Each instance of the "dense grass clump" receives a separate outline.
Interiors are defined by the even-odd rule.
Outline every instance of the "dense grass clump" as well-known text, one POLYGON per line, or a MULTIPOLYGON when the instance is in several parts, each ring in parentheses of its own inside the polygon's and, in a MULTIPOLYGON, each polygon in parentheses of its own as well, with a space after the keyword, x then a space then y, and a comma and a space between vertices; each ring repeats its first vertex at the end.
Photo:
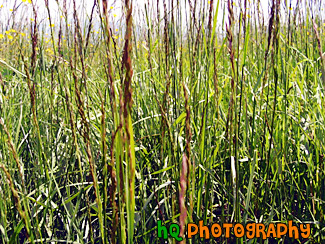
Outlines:
MULTIPOLYGON (((134 2, 127 0, 111 3, 105 0, 85 1, 4 1, 0 9, 0 207, 0 243, 176 243, 173 237, 167 240, 159 239, 157 233, 158 219, 167 225, 174 223, 180 224, 180 235, 185 236, 187 223, 203 221, 207 225, 214 223, 288 223, 291 219, 295 223, 311 224, 311 236, 307 239, 300 237, 296 240, 287 236, 265 240, 221 236, 209 241, 215 243, 325 243, 325 166, 324 162, 325 144, 325 101, 324 97, 325 73, 324 39, 325 35, 324 2, 307 0, 297 2, 273 0, 264 5, 259 1, 179 0, 134 2), (86 3, 91 5, 87 12, 86 3)), ((196 235, 189 243, 209 242, 196 235)))

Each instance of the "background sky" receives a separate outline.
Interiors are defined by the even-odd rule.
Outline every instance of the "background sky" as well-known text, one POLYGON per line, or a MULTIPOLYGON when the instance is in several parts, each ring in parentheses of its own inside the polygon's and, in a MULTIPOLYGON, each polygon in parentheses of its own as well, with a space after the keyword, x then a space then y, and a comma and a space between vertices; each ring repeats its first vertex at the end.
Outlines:
MULTIPOLYGON (((8 20, 13 13, 14 8, 16 17, 16 19, 22 19, 26 20, 32 18, 32 11, 31 4, 28 2, 31 0, 0 0, 0 19, 2 22, 8 20)), ((133 1, 134 7, 134 16, 140 19, 139 15, 143 17, 143 13, 145 4, 149 4, 156 9, 156 0, 137 0, 133 1)), ((85 16, 90 15, 94 1, 92 0, 75 0, 81 18, 85 16)), ((117 21, 120 18, 122 14, 121 0, 112 0, 108 2, 111 8, 109 10, 111 15, 115 17, 117 21)), ((33 0, 37 7, 39 11, 39 20, 46 20, 48 16, 45 6, 45 0, 33 0)), ((56 0, 48 0, 51 12, 52 17, 58 19, 61 14, 58 7, 56 0)), ((69 13, 69 17, 71 21, 73 17, 72 12, 73 0, 67 0, 67 2, 69 13)), ((264 13, 267 14, 268 10, 267 11, 268 0, 261 1, 262 8, 264 13)), ((180 0, 181 5, 183 10, 183 14, 190 11, 184 7, 184 2, 189 0, 180 0)), ((199 0, 198 3, 208 5, 208 0, 199 0)), ((160 0, 160 11, 163 11, 163 0, 160 0)), ((219 10, 222 8, 220 7, 228 1, 225 0, 221 0, 219 10)), ((221 17, 222 11, 219 11, 220 16, 219 23, 221 23, 222 19, 221 17)), ((62 6, 63 1, 59 0, 60 5, 62 6)), ((215 6, 218 0, 215 0, 215 6)))
MULTIPOLYGON (((13 22, 26 24, 33 19, 32 8, 29 2, 32 0, 0 0, 0 19, 1 23, 0 28, 0 33, 5 31, 11 28, 13 22)), ((118 29, 123 23, 124 18, 122 18, 123 12, 121 0, 108 0, 109 8, 109 13, 111 24, 114 29, 118 29)), ((156 0, 134 0, 133 16, 136 24, 141 25, 145 21, 144 6, 149 3, 149 9, 154 8, 154 13, 156 13, 156 0)), ((45 0, 33 0, 38 10, 38 22, 45 32, 49 31, 48 13, 45 7, 45 0)), ((77 6, 79 17, 82 25, 90 14, 95 0, 75 0, 77 6)), ((311 14, 317 14, 322 16, 325 11, 324 10, 325 1, 319 0, 300 0, 301 4, 300 6, 305 12, 305 6, 308 6, 311 14), (320 2, 321 9, 314 9, 312 3, 316 1, 320 2)), ((58 23, 62 13, 59 8, 56 0, 48 0, 53 23, 58 23)), ((264 16, 264 24, 267 25, 271 2, 268 0, 260 0, 261 6, 261 12, 264 16)), ((291 6, 290 11, 295 11, 298 0, 281 0, 281 11, 288 11, 290 2, 291 2, 291 6), (286 4, 288 4, 288 8, 286 8, 286 4)), ((183 16, 182 20, 184 27, 186 24, 185 12, 186 14, 190 13, 188 4, 188 0, 179 0, 181 7, 183 10, 182 14, 183 16)), ((220 4, 219 5, 218 23, 220 28, 223 15, 223 6, 227 6, 227 0, 219 0, 220 4)), ((68 18, 68 22, 73 22, 73 0, 67 0, 68 18)), ((243 4, 244 1, 236 0, 234 6, 235 14, 239 12, 239 4, 243 4)), ((99 29, 99 18, 97 13, 94 14, 95 20, 94 29, 99 29)), ((208 0, 198 0, 198 5, 202 4, 206 7, 206 11, 208 11, 208 0)), ((256 9, 251 9, 251 3, 257 2, 255 0, 248 0, 248 14, 250 10, 254 13, 256 9)), ((160 6, 161 16, 163 16, 163 0, 160 0, 160 6)), ((58 0, 61 7, 64 0, 58 0)), ((225 17, 228 23, 227 16, 227 11, 225 11, 225 17)), ((150 16, 150 19, 156 19, 156 16, 150 16)), ((218 1, 218 0, 214 0, 215 7, 218 1)), ((166 0, 167 3, 172 1, 166 0)), ((178 0, 174 0, 175 4, 178 0)))

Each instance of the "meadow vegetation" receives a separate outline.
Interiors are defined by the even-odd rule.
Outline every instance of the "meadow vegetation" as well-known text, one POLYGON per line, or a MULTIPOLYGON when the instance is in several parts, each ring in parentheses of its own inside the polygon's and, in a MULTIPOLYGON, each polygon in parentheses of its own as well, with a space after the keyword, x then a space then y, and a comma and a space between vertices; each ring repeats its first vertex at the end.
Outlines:
MULTIPOLYGON (((181 224, 181 235, 186 223, 202 221, 206 224, 238 222, 244 224, 251 222, 268 224, 281 222, 310 223, 312 228, 310 238, 295 240, 286 236, 269 240, 221 237, 208 242, 217 243, 324 243, 325 235, 325 166, 324 162, 325 142, 324 106, 325 66, 324 41, 325 37, 324 2, 316 0, 292 1, 270 0, 266 11, 262 10, 261 1, 149 0, 140 8, 136 1, 126 0, 118 3, 104 0, 89 1, 92 5, 91 11, 86 14, 81 1, 57 0, 58 12, 51 9, 48 0, 44 0, 45 8, 37 8, 39 1, 5 1, 0 10, 0 15, 9 10, 8 18, 2 17, 0 25, 0 243, 166 243, 157 237, 157 222, 181 224), (16 14, 23 9, 25 14, 16 14)), ((197 236, 187 243, 206 242, 197 236)), ((175 239, 169 239, 167 243, 175 243, 175 239)))

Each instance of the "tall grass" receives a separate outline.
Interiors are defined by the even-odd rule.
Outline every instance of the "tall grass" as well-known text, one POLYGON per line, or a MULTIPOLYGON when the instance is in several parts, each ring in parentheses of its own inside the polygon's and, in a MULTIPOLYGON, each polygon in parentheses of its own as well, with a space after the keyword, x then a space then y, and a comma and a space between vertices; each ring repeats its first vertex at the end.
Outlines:
MULTIPOLYGON (((324 163, 325 136, 324 117, 324 72, 325 67, 324 48, 325 26, 322 1, 298 1, 296 6, 290 1, 269 0, 267 11, 263 10, 262 1, 196 1, 191 0, 145 1, 143 7, 135 1, 126 0, 112 3, 106 0, 90 1, 90 13, 83 8, 85 1, 45 1, 42 9, 37 1, 7 2, 0 9, 1 22, 0 33, 0 243, 152 243, 177 242, 171 238, 165 241, 157 237, 157 221, 162 220, 164 224, 178 223, 181 227, 180 235, 184 237, 186 224, 203 220, 204 224, 232 222, 258 222, 266 224, 281 222, 311 223, 312 231, 309 240, 288 238, 264 240, 257 238, 251 240, 220 237, 209 242, 229 243, 322 243, 324 239, 325 168, 324 163), (56 13, 51 4, 59 8, 56 13)), ((197 236, 182 243, 204 242, 197 236)))

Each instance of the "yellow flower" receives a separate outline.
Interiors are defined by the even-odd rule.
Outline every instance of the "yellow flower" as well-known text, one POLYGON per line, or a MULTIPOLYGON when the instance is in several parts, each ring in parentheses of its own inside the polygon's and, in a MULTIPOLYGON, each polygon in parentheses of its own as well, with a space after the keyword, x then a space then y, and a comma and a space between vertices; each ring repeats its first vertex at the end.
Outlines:
POLYGON ((28 3, 32 3, 32 0, 28 0, 28 3))
POLYGON ((20 33, 22 37, 23 35, 23 37, 27 35, 24 33, 20 33))
POLYGON ((7 35, 10 34, 10 31, 5 31, 5 32, 7 35))
POLYGON ((55 25, 54 24, 50 24, 50 27, 54 27, 55 25))
POLYGON ((112 15, 115 17, 118 15, 114 14, 112 15))
POLYGON ((3 8, 3 3, 0 7, 1 8, 3 8))
POLYGON ((4 37, 4 35, 2 34, 0 34, 0 39, 3 39, 4 37))
POLYGON ((7 36, 9 40, 12 40, 13 38, 13 36, 9 35, 7 36))
POLYGON ((11 13, 12 11, 13 13, 13 9, 9 9, 11 13))
POLYGON ((9 32, 15 33, 16 31, 17 30, 11 29, 10 28, 9 32))
POLYGON ((22 2, 26 2, 26 0, 22 0, 22 2))
POLYGON ((311 35, 310 34, 307 30, 307 35, 311 35))
POLYGON ((115 29, 116 32, 118 32, 118 29, 115 29))
POLYGON ((46 52, 53 53, 53 51, 49 48, 45 50, 46 52))
POLYGON ((31 22, 33 22, 35 20, 32 18, 30 18, 31 22))
POLYGON ((113 9, 113 6, 111 6, 110 9, 113 9))

